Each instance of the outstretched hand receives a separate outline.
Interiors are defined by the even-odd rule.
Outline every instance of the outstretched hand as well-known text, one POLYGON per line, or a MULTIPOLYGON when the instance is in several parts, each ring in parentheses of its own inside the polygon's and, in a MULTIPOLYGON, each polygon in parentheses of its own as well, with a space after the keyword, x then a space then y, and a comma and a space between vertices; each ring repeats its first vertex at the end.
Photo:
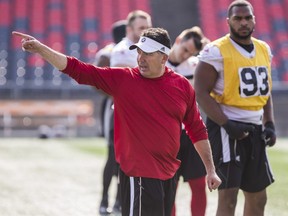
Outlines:
POLYGON ((52 49, 44 44, 43 44, 36 39, 30 35, 15 31, 13 31, 12 34, 21 38, 22 38, 21 42, 23 51, 27 51, 32 53, 36 53, 40 54, 41 57, 52 65, 56 68, 60 70, 64 70, 67 66, 67 59, 66 55, 63 54, 52 49))
POLYGON ((20 32, 14 31, 13 30, 12 35, 17 36, 22 38, 21 42, 22 44, 22 49, 23 51, 27 51, 33 53, 39 52, 38 51, 41 44, 40 42, 33 37, 27 34, 22 33, 20 32))

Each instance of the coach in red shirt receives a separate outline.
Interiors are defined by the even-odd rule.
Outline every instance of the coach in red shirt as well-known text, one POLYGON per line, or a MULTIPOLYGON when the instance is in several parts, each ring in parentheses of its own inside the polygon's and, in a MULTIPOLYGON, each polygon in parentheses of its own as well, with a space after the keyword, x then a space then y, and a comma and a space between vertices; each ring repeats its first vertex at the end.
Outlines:
POLYGON ((170 50, 170 38, 166 30, 159 28, 149 28, 143 32, 142 36, 137 44, 131 46, 130 49, 137 49, 138 55, 137 60, 138 66, 134 68, 121 68, 97 67, 93 65, 84 63, 72 57, 68 57, 49 48, 31 36, 17 32, 12 33, 22 37, 22 48, 33 53, 38 53, 51 64, 74 79, 79 83, 94 86, 114 97, 115 131, 115 149, 116 159, 120 166, 120 179, 122 210, 122 216, 134 215, 151 216, 170 216, 175 197, 176 185, 175 174, 181 162, 176 158, 180 144, 181 124, 183 123, 188 134, 204 163, 207 173, 207 184, 210 190, 217 188, 221 181, 215 172, 206 128, 201 118, 196 102, 194 89, 186 78, 176 73, 165 66, 170 50))

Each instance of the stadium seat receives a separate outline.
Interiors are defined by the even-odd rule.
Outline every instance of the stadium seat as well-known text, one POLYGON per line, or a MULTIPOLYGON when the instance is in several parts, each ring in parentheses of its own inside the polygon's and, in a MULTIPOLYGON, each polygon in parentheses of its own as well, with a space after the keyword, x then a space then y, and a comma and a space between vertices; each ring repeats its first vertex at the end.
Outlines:
POLYGON ((10 13, 9 13, 11 6, 11 5, 8 0, 6 1, 0 1, 1 14, 0 25, 0 33, 1 31, 0 38, 0 50, 8 50, 9 47, 7 42, 9 39, 9 38, 11 31, 10 27, 11 19, 12 18, 10 13))
POLYGON ((257 27, 255 31, 255 36, 259 38, 261 38, 262 35, 265 35, 266 38, 268 38, 268 35, 271 34, 271 22, 270 24, 268 17, 269 19, 268 11, 266 10, 267 6, 266 0, 252 0, 251 3, 253 4, 255 16, 256 16, 256 23, 257 27))
POLYGON ((220 36, 224 36, 229 30, 226 18, 227 18, 227 8, 230 3, 230 1, 228 0, 219 0, 219 1, 216 6, 217 6, 217 11, 218 11, 217 15, 218 23, 218 35, 220 36))
POLYGON ((43 0, 36 0, 38 1, 33 1, 33 5, 32 6, 33 10, 31 12, 29 22, 30 20, 30 32, 36 37, 40 40, 45 40, 45 32, 47 20, 45 15, 47 14, 46 11, 46 5, 47 1, 43 0))
MULTIPOLYGON (((81 41, 80 37, 81 27, 80 21, 81 23, 81 19, 79 19, 80 15, 80 11, 78 6, 81 2, 78 0, 71 0, 69 1, 64 1, 66 12, 65 15, 65 44, 65 48, 67 55, 70 55, 75 57, 80 58, 81 48, 81 41)), ((68 79, 65 75, 64 79, 68 79)))
POLYGON ((210 0, 200 0, 202 1, 198 1, 199 6, 199 10, 200 18, 201 25, 206 36, 211 40, 213 40, 219 37, 220 36, 218 31, 217 29, 218 25, 216 20, 218 20, 216 15, 215 12, 215 6, 217 3, 216 1, 210 0))
POLYGON ((287 71, 287 66, 286 62, 287 60, 287 56, 285 56, 285 50, 287 50, 288 37, 287 33, 288 29, 287 20, 287 10, 288 4, 287 0, 286 1, 286 5, 284 1, 285 0, 267 0, 267 8, 269 8, 268 12, 270 16, 271 23, 272 29, 271 27, 271 32, 273 32, 274 48, 274 59, 277 59, 279 63, 278 68, 279 76, 279 80, 283 80, 284 75, 287 71))
POLYGON ((134 8, 137 8, 147 12, 147 13, 151 14, 150 6, 150 2, 146 0, 136 0, 132 1, 134 2, 134 8))
POLYGON ((8 63, 8 57, 9 45, 8 43, 11 32, 10 26, 11 20, 11 14, 9 13, 11 5, 8 0, 6 1, 0 1, 1 14, 0 25, 0 33, 1 31, 0 38, 0 87, 7 85, 8 71, 9 64, 8 63))

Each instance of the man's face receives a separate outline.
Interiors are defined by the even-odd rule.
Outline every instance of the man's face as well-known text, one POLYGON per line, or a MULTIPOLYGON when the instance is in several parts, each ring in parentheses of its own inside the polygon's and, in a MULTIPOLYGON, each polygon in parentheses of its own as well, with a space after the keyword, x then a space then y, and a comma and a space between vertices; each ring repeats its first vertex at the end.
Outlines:
POLYGON ((163 66, 166 63, 168 56, 158 51, 151 53, 147 53, 138 48, 137 49, 138 55, 137 60, 139 69, 142 76, 148 78, 156 78, 162 76, 163 72, 163 66))
POLYGON ((251 36, 254 30, 255 24, 255 18, 252 11, 250 7, 246 6, 236 6, 232 8, 232 13, 231 17, 227 19, 230 29, 230 34, 237 40, 243 40, 250 39, 251 36))
POLYGON ((198 51, 195 46, 194 40, 195 39, 191 38, 185 41, 178 39, 175 44, 174 50, 175 54, 175 56, 177 63, 181 63, 188 59, 189 57, 197 55, 198 51))
POLYGON ((128 27, 130 29, 131 37, 133 38, 131 38, 134 43, 138 42, 138 41, 140 38, 142 32, 147 29, 151 27, 151 24, 149 20, 142 18, 138 17, 133 21, 132 25, 128 27))

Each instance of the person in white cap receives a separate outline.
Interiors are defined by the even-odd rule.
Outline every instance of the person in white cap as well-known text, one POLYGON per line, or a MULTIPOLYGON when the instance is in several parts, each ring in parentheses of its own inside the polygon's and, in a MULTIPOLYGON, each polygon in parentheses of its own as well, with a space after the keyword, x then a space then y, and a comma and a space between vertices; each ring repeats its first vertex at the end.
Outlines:
POLYGON ((170 38, 168 32, 161 28, 149 28, 143 32, 141 37, 137 44, 131 46, 130 49, 137 49, 137 58, 138 66, 133 68, 107 67, 97 67, 91 64, 82 62, 74 57, 64 55, 48 47, 29 35, 18 32, 12 34, 22 37, 22 48, 30 52, 37 53, 59 70, 75 79, 79 83, 94 86, 113 96, 114 100, 115 135, 115 150, 116 160, 120 166, 121 207, 123 216, 170 216, 175 197, 176 185, 175 174, 181 162, 177 159, 180 144, 181 124, 184 123, 186 130, 203 161, 207 174, 207 185, 210 191, 217 189, 221 182, 215 171, 206 127, 200 116, 196 101, 194 89, 186 78, 165 66, 170 50, 170 38))

